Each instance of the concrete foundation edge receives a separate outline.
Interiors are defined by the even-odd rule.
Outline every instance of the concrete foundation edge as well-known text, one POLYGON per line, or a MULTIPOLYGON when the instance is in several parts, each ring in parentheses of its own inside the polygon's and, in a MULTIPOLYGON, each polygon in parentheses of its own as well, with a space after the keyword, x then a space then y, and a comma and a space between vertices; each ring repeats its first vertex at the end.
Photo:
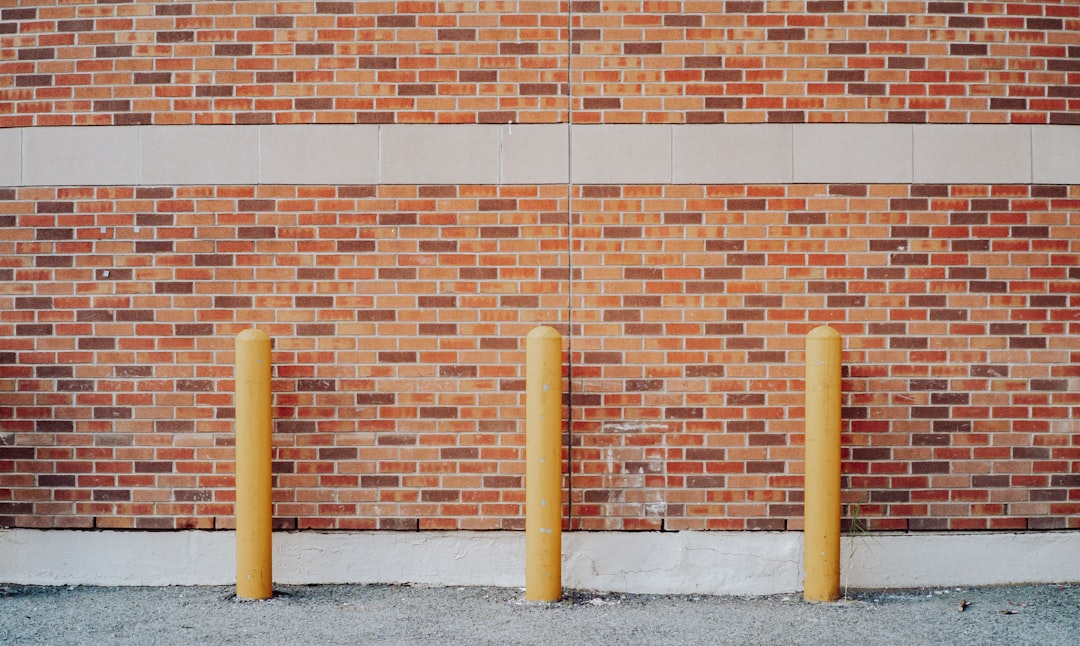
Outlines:
MULTIPOLYGON (((759 595, 795 592, 802 589, 802 533, 714 532, 575 532, 563 534, 563 587, 616 592, 667 594, 759 595)), ((273 534, 275 584, 408 583, 438 586, 485 586, 518 587, 524 586, 524 535, 519 532, 298 532, 273 534)), ((0 582, 17 584, 133 586, 154 585, 230 585, 235 583, 235 537, 231 531, 140 532, 10 529, 0 531, 0 582)), ((1045 533, 897 534, 844 538, 842 546, 842 585, 858 588, 897 588, 1080 582, 1080 532, 1049 532, 1045 533)))

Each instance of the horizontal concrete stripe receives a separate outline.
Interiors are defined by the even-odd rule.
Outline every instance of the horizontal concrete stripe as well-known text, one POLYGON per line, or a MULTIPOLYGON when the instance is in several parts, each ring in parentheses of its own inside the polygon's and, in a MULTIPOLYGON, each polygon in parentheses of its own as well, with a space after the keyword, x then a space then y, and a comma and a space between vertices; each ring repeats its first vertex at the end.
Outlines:
POLYGON ((315 184, 563 184, 663 184, 908 183, 1080 184, 1080 127, 1033 125, 929 124, 824 124, 592 125, 540 124, 522 125, 391 125, 166 126, 25 128, 0 130, 0 186, 66 185, 315 184))
MULTIPOLYGON (((565 588, 656 594, 770 594, 800 591, 804 574, 802 532, 563 532, 562 582, 565 588)), ((525 552, 523 532, 275 532, 273 536, 273 581, 284 584, 413 583, 433 585, 520 586, 524 584, 525 552)), ((235 582, 235 534, 230 531, 141 532, 9 529, 0 532, 0 582, 48 585, 228 585, 235 582)), ((842 537, 841 583, 860 588, 897 588, 1070 582, 1080 580, 1080 531, 1025 533, 926 533, 842 537)))

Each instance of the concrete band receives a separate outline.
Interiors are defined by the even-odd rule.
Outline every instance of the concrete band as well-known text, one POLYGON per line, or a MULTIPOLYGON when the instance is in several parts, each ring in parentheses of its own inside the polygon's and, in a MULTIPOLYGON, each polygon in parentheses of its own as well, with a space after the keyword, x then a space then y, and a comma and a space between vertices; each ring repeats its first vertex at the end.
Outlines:
MULTIPOLYGON (((777 594, 802 590, 802 532, 691 532, 568 532, 563 537, 563 585, 568 588, 658 594, 777 594)), ((273 580, 280 584, 401 583, 519 587, 524 584, 524 536, 522 532, 462 532, 276 532, 273 536, 273 580)), ((232 531, 137 532, 11 529, 0 531, 0 581, 25 584, 166 585, 230 585, 235 583, 235 537, 232 531)), ((842 585, 858 588, 898 588, 1067 582, 1080 580, 1080 531, 1027 533, 923 533, 844 537, 841 547, 842 585)))
POLYGON ((532 125, 360 125, 164 126, 44 127, 0 129, 0 186, 316 184, 634 184, 945 183, 1010 184, 1080 184, 1080 127, 1039 125, 894 124, 532 125))

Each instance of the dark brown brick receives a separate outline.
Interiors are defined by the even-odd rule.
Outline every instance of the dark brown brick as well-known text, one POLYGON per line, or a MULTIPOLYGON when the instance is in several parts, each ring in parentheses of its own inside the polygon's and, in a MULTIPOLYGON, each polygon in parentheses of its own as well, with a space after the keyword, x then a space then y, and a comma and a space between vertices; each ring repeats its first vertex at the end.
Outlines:
POLYGON ((166 44, 179 43, 186 43, 194 41, 194 31, 166 31, 156 33, 156 42, 166 44))

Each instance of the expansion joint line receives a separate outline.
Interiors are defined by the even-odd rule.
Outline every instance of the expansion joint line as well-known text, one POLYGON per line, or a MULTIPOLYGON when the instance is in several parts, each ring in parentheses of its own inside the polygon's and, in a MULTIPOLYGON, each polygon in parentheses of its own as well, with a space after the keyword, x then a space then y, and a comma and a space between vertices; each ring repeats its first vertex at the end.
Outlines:
POLYGON ((574 329, 574 234, 573 205, 574 191, 572 171, 573 145, 572 135, 574 82, 573 77, 573 32, 573 1, 567 2, 567 44, 567 183, 567 283, 568 287, 567 322, 568 357, 567 362, 568 381, 567 392, 567 451, 568 527, 573 529, 574 509, 573 499, 574 445, 574 364, 573 351, 574 329))

